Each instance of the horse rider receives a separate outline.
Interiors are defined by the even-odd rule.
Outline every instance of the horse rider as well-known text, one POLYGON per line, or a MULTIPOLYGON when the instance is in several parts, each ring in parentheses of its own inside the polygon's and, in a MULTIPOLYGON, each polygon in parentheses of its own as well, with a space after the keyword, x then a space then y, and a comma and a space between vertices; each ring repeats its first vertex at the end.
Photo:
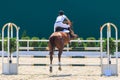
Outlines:
POLYGON ((62 31, 68 33, 69 33, 71 38, 75 36, 74 32, 73 31, 70 26, 72 26, 68 24, 72 24, 71 23, 67 16, 63 14, 65 13, 63 12, 65 11, 61 10, 59 11, 59 15, 56 19, 54 26, 54 32, 62 31))

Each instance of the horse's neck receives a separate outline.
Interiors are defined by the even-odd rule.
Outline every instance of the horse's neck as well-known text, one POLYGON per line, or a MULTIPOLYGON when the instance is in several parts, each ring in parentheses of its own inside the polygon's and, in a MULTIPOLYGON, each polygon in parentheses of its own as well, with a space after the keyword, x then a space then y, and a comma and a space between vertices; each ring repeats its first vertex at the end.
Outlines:
POLYGON ((62 32, 62 36, 66 38, 71 38, 69 36, 71 35, 68 33, 62 32))
POLYGON ((66 33, 69 39, 70 39, 70 34, 68 33, 66 33))

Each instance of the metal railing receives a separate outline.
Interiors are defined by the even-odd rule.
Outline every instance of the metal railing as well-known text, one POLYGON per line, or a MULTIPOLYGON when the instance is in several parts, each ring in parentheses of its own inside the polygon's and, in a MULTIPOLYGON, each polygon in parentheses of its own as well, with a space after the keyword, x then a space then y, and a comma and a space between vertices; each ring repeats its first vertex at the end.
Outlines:
MULTIPOLYGON (((18 46, 20 47, 18 48, 22 50, 23 48, 24 50, 29 51, 32 49, 34 49, 34 45, 33 47, 30 46, 30 42, 48 42, 50 40, 25 40, 19 39, 19 43, 22 42, 26 42, 28 44, 24 47, 22 46, 18 46)), ((85 43, 89 42, 100 43, 100 40, 82 40, 79 39, 75 40, 71 40, 70 43, 78 42, 79 43, 85 43)), ((85 50, 99 50, 99 47, 101 46, 96 46, 98 47, 85 47, 85 50)), ((69 51, 70 47, 68 46, 71 44, 67 44, 66 48, 65 46, 66 51, 69 51)), ((117 40, 118 43, 119 41, 120 43, 120 40, 117 40)), ((1 40, 0 40, 1 43, 3 41, 1 40)), ((117 42, 116 41, 116 40, 113 41, 117 42)), ((6 41, 6 40, 5 39, 5 41, 6 41)), ((104 40, 103 41, 104 43, 104 40)), ((46 47, 47 47, 47 46, 46 45, 46 47)), ((42 48, 42 47, 41 46, 41 48, 42 48)))
MULTIPOLYGON (((26 49, 28 51, 31 49, 33 49, 33 47, 30 47, 30 42, 48 42, 50 40, 21 40, 20 38, 19 42, 26 42, 27 43, 26 47, 20 47, 20 49, 26 49)), ((96 44, 96 42, 99 43, 100 43, 100 40, 82 40, 78 39, 76 40, 71 40, 70 43, 75 42, 81 43, 86 42, 95 42, 96 44)), ((100 47, 88 47, 84 49, 88 50, 86 49, 91 50, 93 49, 91 48, 93 48, 94 51, 95 49, 99 50, 99 48, 100 47)), ((66 47, 65 46, 66 51, 69 51, 70 48, 68 43, 66 47)), ((46 47, 47 47, 47 46, 46 45, 46 47)))

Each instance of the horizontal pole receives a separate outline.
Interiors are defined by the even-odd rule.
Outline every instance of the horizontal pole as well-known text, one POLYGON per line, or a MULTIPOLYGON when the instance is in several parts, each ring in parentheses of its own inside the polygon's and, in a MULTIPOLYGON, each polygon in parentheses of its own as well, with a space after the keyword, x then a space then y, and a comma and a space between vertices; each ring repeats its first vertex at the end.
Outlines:
MULTIPOLYGON (((100 56, 94 57, 96 56, 61 56, 61 58, 100 58, 100 56)), ((26 55, 28 56, 23 55, 25 56, 20 56, 18 57, 22 57, 35 58, 49 58, 49 55, 45 56, 32 56, 26 55)), ((53 56, 54 58, 58 58, 58 56, 53 56)))
MULTIPOLYGON (((61 64, 61 66, 102 66, 99 64, 61 64)), ((51 64, 19 64, 19 66, 49 66, 51 64)), ((59 64, 52 64, 52 66, 59 66, 59 64)))
POLYGON ((46 64, 19 64, 19 66, 49 66, 46 64))
POLYGON ((50 56, 39 56, 27 55, 22 55, 18 57, 24 57, 27 58, 25 57, 30 58, 48 58, 50 56))
MULTIPOLYGON (((61 58, 101 58, 101 56, 61 56, 61 58)), ((19 59, 20 57, 31 58, 49 58, 49 55, 45 56, 39 56, 27 55, 19 55, 19 59)), ((58 56, 53 56, 54 58, 58 58, 58 56)), ((110 57, 113 58, 117 58, 114 56, 110 57)), ((103 58, 107 58, 107 56, 105 57, 104 55, 103 58)), ((7 57, 9 56, 5 56, 3 57, 7 57)), ((18 56, 14 56, 12 57, 16 57, 18 56)), ((2 57, 1 55, 0 57, 2 57)), ((120 58, 119 56, 118 58, 120 58)))
MULTIPOLYGON (((19 39, 19 42, 28 42, 26 41, 33 42, 48 42, 50 40, 25 40, 19 39)), ((72 40, 69 42, 100 42, 100 40, 72 40)), ((2 42, 2 39, 0 39, 0 42, 2 42)), ((117 40, 117 42, 120 42, 120 40, 117 40)), ((104 40, 101 41, 104 42, 104 40)), ((116 40, 113 41, 116 42, 116 40)), ((6 40, 5 39, 5 41, 6 41, 6 40)))
MULTIPOLYGON (((21 55, 23 56, 19 56, 19 57, 32 58, 46 58, 50 56, 37 56, 25 55, 21 55)), ((7 56, 2 56, 5 57, 9 57, 7 56)), ((18 57, 16 56, 11 56, 14 57, 18 57)), ((1 55, 0 57, 2 57, 1 55)))

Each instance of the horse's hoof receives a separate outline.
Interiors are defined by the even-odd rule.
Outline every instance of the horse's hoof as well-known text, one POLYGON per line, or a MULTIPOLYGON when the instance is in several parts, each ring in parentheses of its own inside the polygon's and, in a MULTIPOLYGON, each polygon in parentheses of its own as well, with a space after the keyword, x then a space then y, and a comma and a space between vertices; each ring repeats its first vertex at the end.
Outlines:
POLYGON ((60 71, 62 71, 62 68, 60 67, 57 69, 60 71))
POLYGON ((50 71, 51 74, 52 72, 52 68, 51 66, 49 71, 50 71))
POLYGON ((52 73, 52 70, 50 70, 50 73, 52 73))

